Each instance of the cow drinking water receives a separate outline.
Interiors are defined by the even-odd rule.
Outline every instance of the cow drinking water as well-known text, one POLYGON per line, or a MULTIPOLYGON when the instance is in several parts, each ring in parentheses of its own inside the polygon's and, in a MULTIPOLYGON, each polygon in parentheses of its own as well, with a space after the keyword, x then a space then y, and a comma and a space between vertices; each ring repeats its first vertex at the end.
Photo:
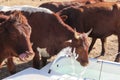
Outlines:
MULTIPOLYGON (((17 7, 12 7, 4 10, 8 10, 2 13, 9 15, 7 14, 10 13, 15 10, 19 10, 25 15, 28 20, 28 22, 32 28, 31 39, 31 40, 33 43, 33 50, 35 51, 35 55, 33 59, 33 63, 35 68, 39 68, 39 59, 40 59, 38 54, 37 47, 43 48, 47 48, 46 49, 50 56, 54 56, 55 55, 62 49, 68 46, 71 46, 72 48, 76 48, 75 52, 80 56, 77 59, 80 63, 82 66, 86 66, 89 63, 88 58, 88 47, 87 34, 85 33, 79 33, 77 32, 72 28, 63 22, 61 18, 56 14, 49 10, 44 8, 39 8, 28 6, 19 6, 17 7)), ((45 65, 46 65, 47 60, 46 58, 42 56, 43 67, 45 65)))

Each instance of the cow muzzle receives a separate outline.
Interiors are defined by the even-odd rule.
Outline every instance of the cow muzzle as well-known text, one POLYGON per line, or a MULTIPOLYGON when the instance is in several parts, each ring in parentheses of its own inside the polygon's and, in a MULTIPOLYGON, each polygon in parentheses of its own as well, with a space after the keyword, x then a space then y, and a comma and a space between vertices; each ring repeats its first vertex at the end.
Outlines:
POLYGON ((78 63, 79 61, 82 66, 86 66, 90 63, 88 62, 90 61, 86 60, 79 59, 79 56, 77 59, 78 63))

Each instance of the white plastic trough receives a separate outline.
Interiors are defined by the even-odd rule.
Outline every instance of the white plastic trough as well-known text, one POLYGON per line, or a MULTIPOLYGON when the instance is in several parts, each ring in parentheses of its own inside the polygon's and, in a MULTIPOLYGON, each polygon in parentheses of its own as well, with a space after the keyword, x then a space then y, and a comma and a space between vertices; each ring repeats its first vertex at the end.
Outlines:
POLYGON ((90 59, 90 63, 87 68, 84 68, 80 66, 79 65, 77 61, 74 62, 75 66, 74 72, 78 74, 77 75, 73 74, 71 74, 73 71, 73 69, 71 69, 71 63, 69 61, 71 60, 75 61, 73 59, 67 58, 62 58, 62 59, 57 62, 57 63, 53 65, 51 73, 49 75, 48 71, 51 65, 51 63, 50 63, 41 69, 39 70, 33 68, 29 68, 15 74, 4 79, 2 80, 120 80, 120 63, 118 63, 107 61, 103 61, 101 60, 102 61, 95 59, 90 59), (59 66, 57 68, 56 64, 57 66, 59 62, 59 66), (75 72, 75 70, 76 70, 78 71, 75 72), (68 59, 68 62, 65 61, 67 61, 68 59), (80 71, 82 72, 79 72, 80 71))
POLYGON ((120 80, 120 63, 118 63, 107 61, 100 60, 94 59, 89 59, 89 65, 86 67, 82 67, 79 62, 76 61, 76 58, 80 55, 76 55, 75 50, 75 48, 72 54, 71 51, 72 48, 71 47, 67 47, 65 48, 59 52, 55 60, 44 67, 42 69, 38 70, 33 68, 29 68, 15 74, 4 79, 2 80, 120 80), (51 73, 48 73, 49 72, 51 73))

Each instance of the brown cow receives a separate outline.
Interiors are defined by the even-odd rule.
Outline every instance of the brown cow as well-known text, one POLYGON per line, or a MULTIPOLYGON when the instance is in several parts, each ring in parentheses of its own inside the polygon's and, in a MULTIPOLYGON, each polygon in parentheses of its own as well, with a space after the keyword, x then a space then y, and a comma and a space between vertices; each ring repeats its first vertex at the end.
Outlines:
POLYGON ((0 22, 1 20, 0 27, 0 64, 1 68, 3 66, 1 65, 5 58, 7 59, 7 65, 8 69, 10 72, 11 73, 15 73, 15 66, 13 62, 13 57, 18 57, 22 60, 26 59, 24 60, 26 60, 28 56, 33 54, 34 57, 34 55, 31 44, 30 39, 31 32, 31 28, 28 23, 26 19, 20 12, 14 11, 10 16, 0 15, 0 22), (26 56, 23 56, 24 55, 26 56))
MULTIPOLYGON (((36 49, 39 45, 40 48, 46 48, 48 53, 52 56, 57 54, 60 50, 67 46, 71 46, 76 48, 76 53, 80 55, 77 60, 81 63, 82 66, 86 66, 88 63, 88 43, 86 35, 83 33, 77 33, 75 36, 74 32, 76 32, 69 26, 64 23, 60 17, 52 12, 45 12, 48 11, 47 9, 42 10, 43 8, 39 8, 37 9, 41 9, 41 11, 41 12, 32 13, 28 16, 27 14, 27 16, 29 23, 32 27, 33 33, 31 35, 31 40, 33 43, 33 48, 35 52, 37 52, 36 49), (70 45, 66 45, 65 42, 71 39, 72 39, 72 43, 70 45), (38 34, 40 34, 40 37, 38 37, 38 34), (44 12, 42 12, 43 10, 44 12), (75 37, 76 36, 78 37, 75 37)), ((43 56, 42 59, 43 57, 42 61, 43 59, 43 65, 46 65, 46 61, 43 56)), ((35 56, 34 60, 39 58, 35 58, 39 56, 35 56)), ((30 13, 28 12, 24 12, 28 14, 30 13)))
MULTIPOLYGON (((22 11, 22 12, 27 18, 29 23, 32 27, 31 41, 33 42, 33 48, 35 52, 38 53, 37 48, 38 47, 42 48, 46 48, 47 52, 52 56, 57 54, 60 50, 68 46, 75 47, 76 49, 76 53, 80 55, 79 56, 77 60, 81 63, 82 66, 86 66, 87 65, 89 61, 88 60, 88 44, 87 37, 85 33, 78 33, 72 29, 71 27, 64 23, 60 17, 51 11, 47 9, 43 8, 37 8, 33 7, 24 6, 22 7, 15 8, 15 7, 10 8, 13 9, 10 11, 17 9, 22 11), (71 39, 73 41, 71 42, 66 42, 71 39), (25 9, 23 10, 20 9, 25 9), (74 33, 76 32, 76 34, 74 33)), ((33 63, 35 64, 34 66, 35 68, 39 68, 39 56, 40 55, 36 54, 34 58, 34 59, 33 63)), ((46 59, 43 59, 45 57, 42 57, 43 62, 43 65, 46 65, 46 59)))
POLYGON ((82 0, 78 1, 73 1, 59 2, 47 2, 40 5, 39 7, 43 7, 51 10, 56 13, 57 12, 65 8, 72 6, 82 6, 86 4, 96 3, 97 2, 101 2, 98 0, 82 0))
POLYGON ((117 3, 113 2, 101 2, 99 3, 86 5, 84 6, 79 7, 81 8, 72 7, 62 10, 58 13, 58 14, 62 16, 63 15, 67 15, 67 18, 65 22, 66 23, 71 26, 76 28, 79 32, 85 32, 92 28, 93 28, 93 30, 91 34, 89 36, 93 38, 92 42, 90 46, 89 51, 91 50, 97 38, 100 38, 102 43, 102 50, 101 55, 104 55, 105 51, 105 47, 104 49, 106 37, 110 36, 112 34, 116 34, 118 37, 118 44, 119 42, 118 52, 120 52, 120 31, 119 18, 120 14, 119 16, 120 11, 118 5, 117 7, 117 3))
POLYGON ((79 1, 83 2, 87 1, 94 2, 118 2, 120 0, 73 0, 75 1, 79 1))

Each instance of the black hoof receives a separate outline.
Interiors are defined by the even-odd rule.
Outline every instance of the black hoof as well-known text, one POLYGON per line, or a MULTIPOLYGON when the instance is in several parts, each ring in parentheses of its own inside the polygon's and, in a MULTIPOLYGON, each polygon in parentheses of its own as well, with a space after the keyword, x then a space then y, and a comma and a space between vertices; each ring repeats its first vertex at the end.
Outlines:
POLYGON ((120 54, 117 54, 117 55, 114 61, 116 62, 120 62, 120 54))
POLYGON ((106 54, 102 53, 101 52, 101 56, 104 56, 106 54))

